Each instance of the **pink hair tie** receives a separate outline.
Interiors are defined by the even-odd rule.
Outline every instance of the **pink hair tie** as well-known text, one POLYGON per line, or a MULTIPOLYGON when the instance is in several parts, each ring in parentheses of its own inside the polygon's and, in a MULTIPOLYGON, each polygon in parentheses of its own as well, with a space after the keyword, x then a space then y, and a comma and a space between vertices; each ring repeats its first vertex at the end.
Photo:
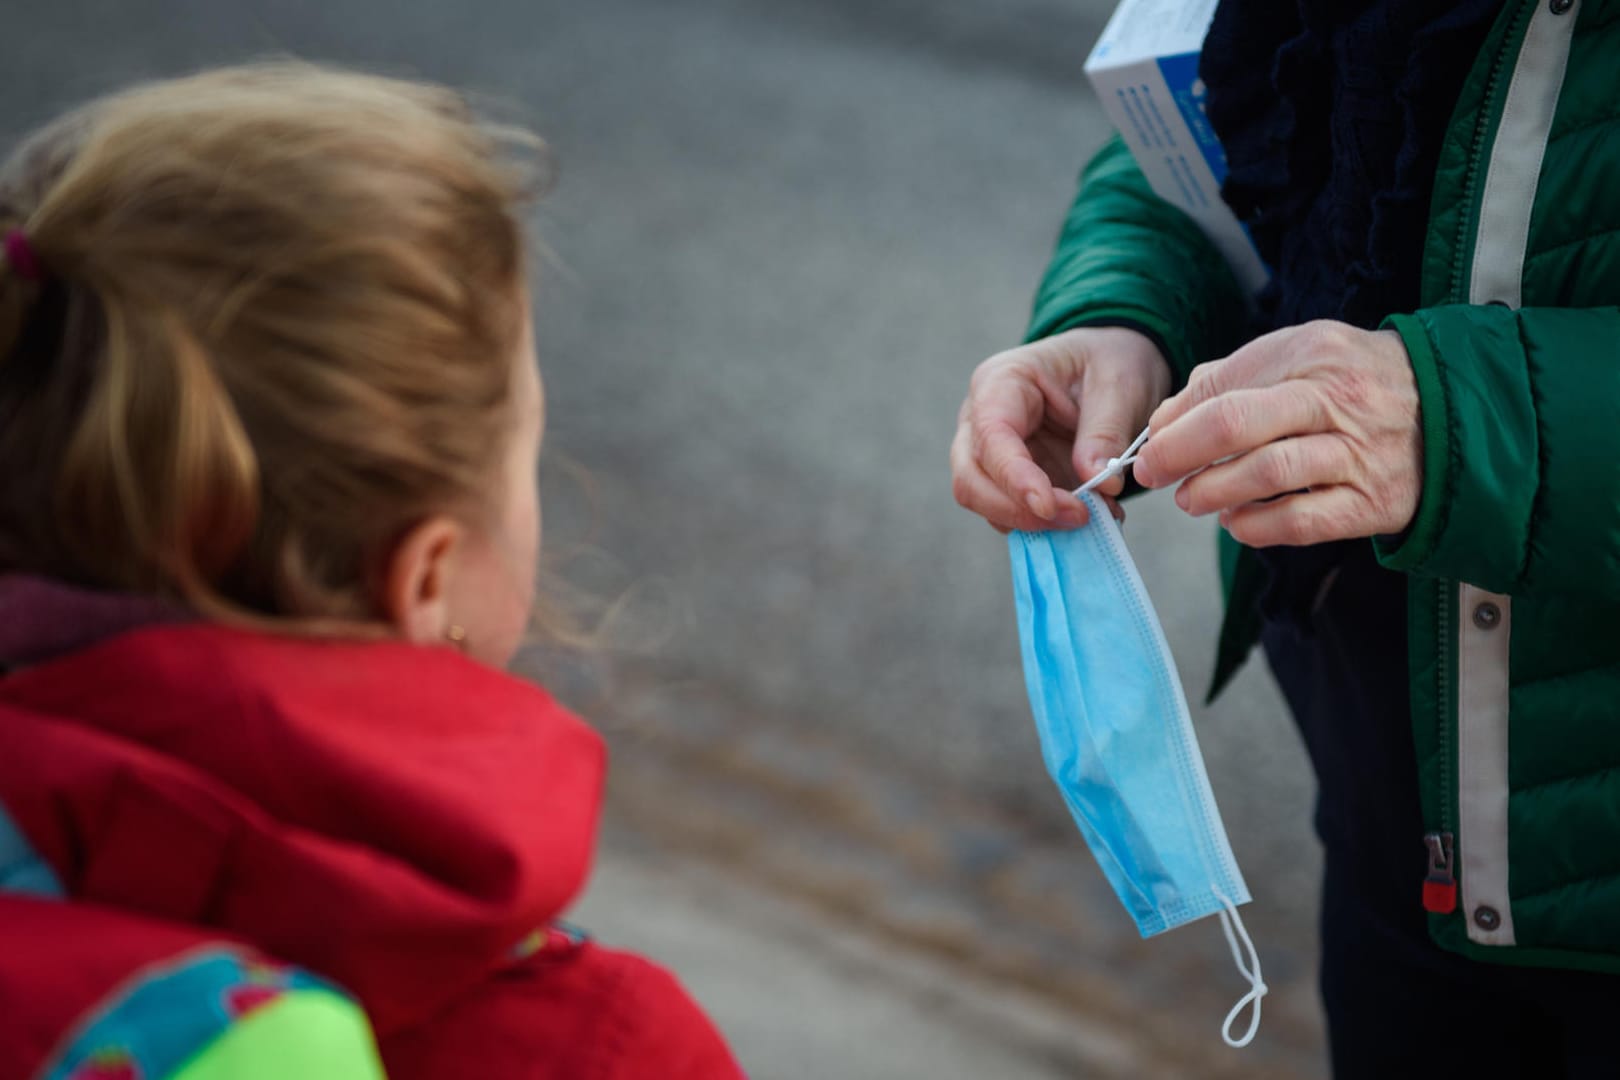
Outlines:
POLYGON ((40 264, 26 235, 21 229, 12 229, 4 236, 4 251, 7 262, 19 277, 26 281, 37 283, 42 280, 43 276, 40 264))

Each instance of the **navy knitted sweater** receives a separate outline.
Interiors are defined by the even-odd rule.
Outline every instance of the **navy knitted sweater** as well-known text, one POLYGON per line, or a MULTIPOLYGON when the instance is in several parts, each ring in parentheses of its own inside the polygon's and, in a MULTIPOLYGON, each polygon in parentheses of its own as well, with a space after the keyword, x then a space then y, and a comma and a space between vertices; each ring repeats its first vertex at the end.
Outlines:
POLYGON ((1387 315, 1417 307, 1422 245, 1439 148, 1462 84, 1502 0, 1221 0, 1206 40, 1199 73, 1207 85, 1209 118, 1226 151, 1230 170, 1222 193, 1246 225, 1275 276, 1261 299, 1262 331, 1319 318, 1335 318, 1371 329, 1387 315))
MULTIPOLYGON (((1321 318, 1338 319, 1370 330, 1389 315, 1418 307, 1423 242, 1440 146, 1461 87, 1503 0, 1221 0, 1204 44, 1199 73, 1206 85, 1208 116, 1226 151, 1229 170, 1222 194, 1246 226, 1274 275, 1259 299, 1253 334, 1321 318)), ((1268 616, 1305 620, 1327 574, 1346 558, 1372 558, 1364 542, 1262 552, 1273 579, 1262 603, 1268 616)), ((1390 574, 1390 588, 1401 588, 1401 578, 1390 574)))

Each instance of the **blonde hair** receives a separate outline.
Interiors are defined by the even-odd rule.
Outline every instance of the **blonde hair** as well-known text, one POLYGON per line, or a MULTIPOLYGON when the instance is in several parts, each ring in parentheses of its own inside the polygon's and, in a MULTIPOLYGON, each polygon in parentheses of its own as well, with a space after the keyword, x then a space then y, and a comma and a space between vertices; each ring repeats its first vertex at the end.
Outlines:
POLYGON ((513 360, 523 325, 524 252, 518 208, 537 183, 538 140, 477 122, 461 97, 442 88, 289 62, 226 69, 135 87, 81 108, 31 138, 0 171, 0 232, 20 228, 44 273, 37 282, 0 262, 0 571, 39 573, 88 586, 171 596, 199 609, 257 615, 371 617, 373 563, 413 524, 433 512, 478 505, 504 440, 513 360))

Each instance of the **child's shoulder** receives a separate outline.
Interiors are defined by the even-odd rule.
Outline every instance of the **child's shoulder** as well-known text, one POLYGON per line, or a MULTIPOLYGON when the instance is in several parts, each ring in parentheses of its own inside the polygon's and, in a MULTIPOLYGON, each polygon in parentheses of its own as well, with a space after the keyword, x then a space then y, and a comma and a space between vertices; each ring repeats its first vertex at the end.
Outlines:
POLYGON ((359 1006, 330 983, 227 939, 182 926, 53 897, 0 893, 0 1000, 0 1074, 66 1080, 127 1078, 201 1080, 299 1075, 301 1080, 382 1075, 370 1029, 359 1006))

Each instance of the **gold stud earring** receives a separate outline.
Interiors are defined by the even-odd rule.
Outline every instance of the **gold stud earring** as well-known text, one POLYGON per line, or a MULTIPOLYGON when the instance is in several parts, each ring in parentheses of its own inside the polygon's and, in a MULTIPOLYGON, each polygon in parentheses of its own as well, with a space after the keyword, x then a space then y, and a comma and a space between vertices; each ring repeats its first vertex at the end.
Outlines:
POLYGON ((458 624, 453 624, 445 631, 445 638, 464 653, 466 649, 468 636, 465 628, 458 624))

